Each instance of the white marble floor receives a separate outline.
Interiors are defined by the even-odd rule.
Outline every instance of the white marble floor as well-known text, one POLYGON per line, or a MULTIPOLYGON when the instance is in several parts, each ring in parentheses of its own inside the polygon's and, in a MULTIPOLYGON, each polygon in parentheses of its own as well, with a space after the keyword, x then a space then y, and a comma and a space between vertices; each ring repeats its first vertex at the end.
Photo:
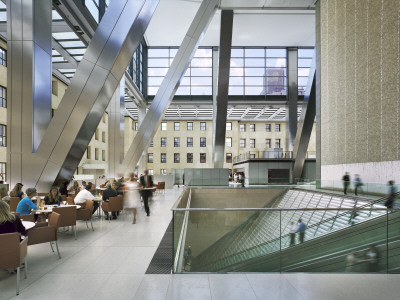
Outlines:
POLYGON ((176 188, 163 194, 157 194, 151 204, 151 217, 146 217, 144 209, 140 210, 137 224, 133 225, 131 215, 122 214, 118 220, 109 221, 94 219, 95 231, 87 230, 83 221, 78 224, 78 239, 74 240, 73 236, 67 233, 59 234, 59 242, 62 259, 52 252, 48 244, 32 246, 28 247, 28 279, 22 279, 20 296, 15 297, 16 276, 0 270, 0 299, 110 299, 114 300, 121 299, 193 299, 280 299, 284 300, 299 299, 305 300, 346 299, 400 299, 400 275, 332 274, 304 274, 300 273, 288 274, 188 274, 166 275, 145 275, 145 272, 172 217, 171 208, 182 189, 176 188))

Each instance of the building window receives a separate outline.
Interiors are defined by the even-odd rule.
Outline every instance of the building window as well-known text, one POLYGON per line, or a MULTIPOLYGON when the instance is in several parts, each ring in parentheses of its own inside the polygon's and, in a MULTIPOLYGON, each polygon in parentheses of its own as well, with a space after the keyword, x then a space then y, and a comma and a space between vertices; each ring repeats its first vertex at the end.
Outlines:
POLYGON ((250 139, 250 148, 255 148, 255 139, 250 139))
POLYGON ((153 163, 153 153, 148 153, 147 157, 148 156, 147 162, 149 163, 153 163))
POLYGON ((304 95, 307 85, 309 73, 313 56, 314 51, 313 47, 312 49, 305 49, 307 48, 300 49, 299 47, 298 52, 298 95, 304 95))
POLYGON ((7 107, 7 89, 5 87, 1 86, 0 87, 0 107, 7 107))
POLYGON ((161 153, 161 163, 166 163, 166 159, 167 157, 166 153, 161 153))
POLYGON ((226 153, 226 163, 232 163, 232 153, 226 153))
POLYGON ((206 129, 206 122, 200 122, 200 129, 201 131, 205 131, 206 129))
POLYGON ((206 153, 200 153, 200 163, 206 163, 206 153))
POLYGON ((153 139, 152 139, 150 143, 149 147, 153 147, 154 146, 153 139))
POLYGON ((98 160, 99 158, 99 149, 97 148, 95 148, 95 160, 98 160))
POLYGON ((180 154, 178 153, 174 153, 174 163, 180 163, 180 154))
POLYGON ((104 130, 102 133, 102 142, 105 143, 106 141, 106 133, 104 130))
POLYGON ((255 132, 255 124, 250 124, 249 127, 249 131, 251 132, 255 132))
POLYGON ((95 134, 95 140, 99 140, 99 129, 96 129, 95 134))
POLYGON ((246 130, 246 125, 244 124, 240 124, 240 132, 245 132, 246 130))
POLYGON ((134 125, 134 130, 137 131, 138 131, 138 122, 135 122, 134 125))
POLYGON ((226 138, 226 147, 232 147, 232 138, 228 137, 230 138, 226 138))
POLYGON ((174 122, 174 131, 179 131, 180 129, 180 122, 174 122))
POLYGON ((5 147, 7 146, 6 140, 7 134, 7 126, 5 125, 0 124, 0 146, 5 147))
POLYGON ((246 139, 240 139, 240 148, 245 148, 246 146, 246 139))
POLYGON ((4 66, 7 66, 6 61, 7 63, 7 52, 4 48, 0 47, 0 64, 4 66))
POLYGON ((187 163, 193 163, 193 153, 187 153, 187 163))
POLYGON ((162 137, 161 140, 161 147, 166 147, 167 142, 167 138, 166 137, 162 137))
POLYGON ((192 137, 188 137, 187 140, 187 147, 193 147, 193 138, 192 137))
POLYGON ((167 129, 167 123, 166 122, 162 122, 161 125, 161 131, 166 131, 167 129))
POLYGON ((265 140, 266 142, 266 148, 271 148, 271 139, 267 139, 265 140))
POLYGON ((205 137, 201 137, 200 140, 200 147, 206 147, 206 138, 205 137))
POLYGON ((231 131, 232 129, 232 122, 227 122, 226 125, 226 131, 231 131))
POLYGON ((253 153, 254 154, 250 154, 249 158, 252 159, 256 158, 255 157, 255 154, 253 153))
POLYGON ((88 155, 86 155, 87 159, 91 159, 91 146, 89 146, 88 145, 87 150, 86 154, 88 155))
POLYGON ((276 132, 280 132, 281 130, 280 124, 275 124, 275 130, 276 132))
POLYGON ((266 124, 266 132, 271 132, 271 124, 266 124))
POLYGON ((276 139, 275 142, 275 148, 281 148, 280 145, 280 139, 276 139))
POLYGON ((193 122, 187 122, 187 131, 193 131, 193 122))
POLYGON ((154 173, 153 169, 148 169, 148 174, 150 175, 154 175, 154 173))
POLYGON ((6 163, 0 163, 0 180, 6 181, 6 163))
POLYGON ((161 175, 167 175, 167 173, 166 169, 161 169, 160 172, 161 175))
POLYGON ((180 147, 180 138, 179 137, 175 137, 174 140, 174 147, 180 147))
POLYGON ((102 150, 102 161, 106 161, 106 151, 104 150, 102 150))

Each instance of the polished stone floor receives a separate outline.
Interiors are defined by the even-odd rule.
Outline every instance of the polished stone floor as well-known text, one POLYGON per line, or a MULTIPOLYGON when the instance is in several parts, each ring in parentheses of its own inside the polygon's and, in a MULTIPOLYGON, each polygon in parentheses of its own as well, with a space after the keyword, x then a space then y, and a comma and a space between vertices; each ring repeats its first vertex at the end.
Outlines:
POLYGON ((86 225, 80 221, 78 225, 78 240, 68 233, 59 234, 59 242, 62 259, 52 252, 48 244, 32 246, 28 247, 28 279, 22 279, 20 296, 15 297, 16 275, 10 275, 4 271, 0 271, 0 299, 113 299, 186 299, 194 300, 199 299, 276 299, 289 300, 294 299, 311 300, 340 299, 400 299, 400 275, 336 274, 304 274, 300 273, 286 274, 209 274, 145 275, 146 270, 157 247, 172 217, 170 209, 182 190, 175 187, 164 194, 157 194, 151 204, 151 217, 146 217, 144 209, 140 208, 137 224, 133 225, 131 215, 123 213, 118 220, 109 221, 94 219, 94 232, 86 229, 86 225))

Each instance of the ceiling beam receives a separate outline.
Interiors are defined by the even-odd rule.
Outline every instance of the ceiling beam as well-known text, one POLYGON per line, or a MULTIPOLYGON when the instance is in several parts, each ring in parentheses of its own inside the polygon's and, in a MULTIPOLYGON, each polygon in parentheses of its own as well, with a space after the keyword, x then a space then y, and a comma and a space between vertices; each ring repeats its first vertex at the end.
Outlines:
POLYGON ((268 119, 269 120, 273 120, 273 118, 281 113, 284 108, 285 107, 281 107, 277 109, 268 119))

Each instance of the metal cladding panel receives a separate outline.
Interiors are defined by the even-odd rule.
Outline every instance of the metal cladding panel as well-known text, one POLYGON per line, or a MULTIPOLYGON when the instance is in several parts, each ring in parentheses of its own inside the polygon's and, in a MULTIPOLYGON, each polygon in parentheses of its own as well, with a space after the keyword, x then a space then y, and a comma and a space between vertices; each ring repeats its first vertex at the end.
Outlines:
POLYGON ((34 153, 35 152, 40 143, 43 136, 44 135, 52 117, 52 66, 51 55, 35 44, 33 44, 34 50, 33 62, 34 68, 33 104, 33 145, 32 145, 34 153))
POLYGON ((233 15, 233 10, 228 11, 224 10, 221 15, 220 49, 219 58, 218 88, 215 125, 214 158, 214 168, 223 168, 224 159, 226 128, 228 97, 229 81, 230 63, 231 53, 232 37, 233 15))
MULTIPOLYGON (((38 1, 30 0, 34 3, 32 4, 33 14, 33 31, 32 29, 34 42, 51 56, 52 48, 52 0, 42 0, 38 1)), ((27 39, 24 32, 24 39, 27 39)))
POLYGON ((124 74, 119 84, 119 96, 117 100, 118 100, 116 104, 118 111, 119 117, 118 122, 119 120, 118 132, 116 132, 118 138, 117 143, 119 142, 118 157, 118 165, 122 163, 123 162, 124 154, 124 143, 125 119, 124 115, 125 109, 125 76, 124 74))
POLYGON ((298 90, 298 52, 297 48, 289 48, 288 51, 288 111, 287 109, 288 117, 287 135, 288 141, 288 147, 289 151, 293 151, 296 136, 297 128, 297 112, 298 90))
POLYGON ((119 96, 120 92, 118 88, 112 97, 112 98, 109 104, 108 111, 108 164, 108 168, 109 172, 108 177, 111 178, 117 177, 116 174, 116 165, 115 161, 116 153, 116 141, 118 136, 119 128, 116 128, 117 120, 119 121, 119 113, 118 108, 120 107, 115 104, 119 101, 119 96))
MULTIPOLYGON (((85 86, 81 93, 68 121, 65 126, 50 157, 51 160, 57 164, 63 164, 69 151, 73 151, 74 143, 81 144, 80 138, 78 135, 85 123, 87 118, 90 118, 93 113, 93 106, 97 98, 102 96, 100 91, 98 89, 99 83, 103 83, 99 87, 103 86, 109 72, 100 67, 95 66, 87 81, 85 86)), ((89 143, 98 124, 89 124, 95 127, 84 128, 92 134, 87 142, 89 143)), ((107 101, 110 101, 112 94, 111 94, 107 101)), ((78 158, 80 162, 82 157, 78 158)))
POLYGON ((36 174, 40 175, 40 179, 37 183, 35 187, 40 192, 45 192, 50 190, 51 186, 49 186, 49 182, 53 183, 54 181, 54 176, 53 174, 58 172, 60 170, 60 166, 50 161, 45 161, 45 167, 41 170, 43 170, 41 174, 36 174))
MULTIPOLYGON (((9 41, 22 41, 23 37, 23 31, 22 18, 17 16, 22 16, 22 2, 20 1, 11 0, 7 0, 6 4, 7 6, 7 20, 9 20, 8 24, 7 25, 7 36, 9 41)), ((24 34, 28 34, 27 32, 24 34)))
POLYGON ((109 61, 104 61, 105 58, 104 53, 108 52, 119 51, 126 38, 127 32, 130 27, 128 24, 133 24, 142 7, 146 1, 144 0, 138 0, 134 1, 130 0, 126 0, 122 1, 111 1, 110 5, 98 26, 94 35, 90 43, 90 51, 85 53, 84 57, 88 60, 94 63, 98 63, 105 68, 110 69, 109 63, 114 61, 116 53, 112 56, 108 56, 109 61), (125 27, 122 32, 118 32, 115 30, 118 23, 122 23, 125 27), (120 35, 120 33, 124 33, 125 37, 120 35), (104 51, 106 47, 108 51, 104 51))
POLYGON ((38 149, 37 154, 44 158, 49 157, 51 154, 55 146, 57 141, 54 137, 58 137, 64 129, 75 108, 77 102, 87 82, 88 76, 93 72, 94 64, 83 59, 82 59, 76 72, 65 94, 54 115, 38 149))
MULTIPOLYGON (((34 77, 33 62, 34 50, 32 41, 23 41, 21 45, 22 56, 19 57, 22 63, 22 73, 12 78, 17 80, 14 88, 18 88, 22 90, 22 98, 16 101, 21 101, 22 109, 15 112, 13 106, 13 113, 20 115, 20 119, 16 121, 21 123, 22 132, 21 133, 21 148, 12 150, 28 153, 32 153, 33 145, 32 143, 33 139, 33 111, 34 101, 33 97, 34 87, 34 77)), ((13 95, 11 101, 15 100, 13 95)), ((11 69, 13 69, 14 65, 11 65, 11 69)), ((15 74, 14 69, 11 73, 15 74)), ((20 69, 18 65, 17 71, 20 69)))
POLYGON ((200 6, 177 53, 166 75, 163 80, 146 116, 127 153, 122 164, 120 173, 127 174, 136 167, 146 149, 154 135, 169 105, 189 64, 208 25, 211 21, 217 8, 218 4, 218 0, 204 0, 200 6))

